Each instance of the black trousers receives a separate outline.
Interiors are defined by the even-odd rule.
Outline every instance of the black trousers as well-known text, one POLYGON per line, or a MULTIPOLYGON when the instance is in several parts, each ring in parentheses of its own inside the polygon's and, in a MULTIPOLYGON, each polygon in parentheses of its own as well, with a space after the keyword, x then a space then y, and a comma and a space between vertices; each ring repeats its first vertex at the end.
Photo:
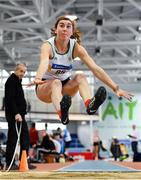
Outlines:
MULTIPOLYGON (((22 116, 23 120, 22 122, 16 122, 14 117, 10 116, 9 116, 7 117, 6 117, 8 124, 8 133, 7 138, 6 155, 6 162, 7 166, 9 166, 11 162, 12 158, 14 154, 15 149, 18 137, 16 129, 16 124, 14 123, 17 123, 18 131, 20 127, 20 125, 22 125, 20 139, 20 148, 22 153, 22 150, 26 150, 28 155, 29 145, 29 133, 28 129, 27 122, 26 123, 24 116, 23 118, 22 116)), ((21 158, 21 154, 20 152, 20 156, 21 158)))
POLYGON ((131 144, 132 150, 134 154, 137 154, 138 152, 138 142, 136 141, 132 141, 131 144))

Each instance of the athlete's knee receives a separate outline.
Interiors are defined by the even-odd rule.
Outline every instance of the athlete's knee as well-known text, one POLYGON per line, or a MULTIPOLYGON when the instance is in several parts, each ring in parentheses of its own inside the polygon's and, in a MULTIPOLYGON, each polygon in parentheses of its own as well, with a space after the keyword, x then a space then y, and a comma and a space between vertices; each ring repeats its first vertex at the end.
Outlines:
POLYGON ((75 77, 76 82, 79 83, 84 82, 82 81, 87 81, 86 76, 83 74, 77 74, 75 77))
POLYGON ((53 80, 51 87, 51 88, 58 87, 62 87, 62 84, 60 80, 58 79, 54 79, 56 80, 53 80))

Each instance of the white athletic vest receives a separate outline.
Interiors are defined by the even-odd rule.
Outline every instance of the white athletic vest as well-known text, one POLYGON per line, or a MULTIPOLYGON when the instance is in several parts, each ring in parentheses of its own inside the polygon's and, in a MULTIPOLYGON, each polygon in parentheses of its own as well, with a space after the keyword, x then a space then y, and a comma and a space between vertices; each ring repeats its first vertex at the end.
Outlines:
POLYGON ((70 39, 69 44, 68 51, 64 54, 60 54, 58 53, 56 48, 55 45, 54 40, 55 42, 55 37, 52 37, 45 42, 49 42, 50 46, 51 44, 53 54, 53 58, 49 60, 49 65, 47 70, 43 76, 43 79, 51 79, 56 78, 62 81, 63 81, 69 77, 71 76, 72 66, 73 57, 72 57, 74 46, 76 42, 76 40, 74 39, 70 39))

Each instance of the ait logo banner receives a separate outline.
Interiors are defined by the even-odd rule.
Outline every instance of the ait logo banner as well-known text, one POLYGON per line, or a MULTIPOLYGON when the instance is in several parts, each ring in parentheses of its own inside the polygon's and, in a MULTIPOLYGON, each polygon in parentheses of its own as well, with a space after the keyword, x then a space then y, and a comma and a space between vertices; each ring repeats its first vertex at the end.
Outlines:
POLYGON ((107 121, 105 120, 111 119, 117 121, 136 121, 136 119, 141 119, 141 96, 137 95, 134 97, 132 102, 130 102, 123 98, 119 98, 113 94, 109 94, 106 101, 103 105, 102 107, 101 118, 102 116, 102 121, 107 121))

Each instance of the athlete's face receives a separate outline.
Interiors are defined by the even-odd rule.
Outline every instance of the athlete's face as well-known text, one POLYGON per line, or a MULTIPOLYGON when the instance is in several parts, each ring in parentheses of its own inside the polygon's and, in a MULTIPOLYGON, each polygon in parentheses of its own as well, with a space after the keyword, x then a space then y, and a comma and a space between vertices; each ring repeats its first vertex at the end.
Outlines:
POLYGON ((73 27, 72 23, 68 20, 60 20, 57 26, 56 30, 56 34, 60 39, 65 40, 70 38, 73 33, 73 27))

